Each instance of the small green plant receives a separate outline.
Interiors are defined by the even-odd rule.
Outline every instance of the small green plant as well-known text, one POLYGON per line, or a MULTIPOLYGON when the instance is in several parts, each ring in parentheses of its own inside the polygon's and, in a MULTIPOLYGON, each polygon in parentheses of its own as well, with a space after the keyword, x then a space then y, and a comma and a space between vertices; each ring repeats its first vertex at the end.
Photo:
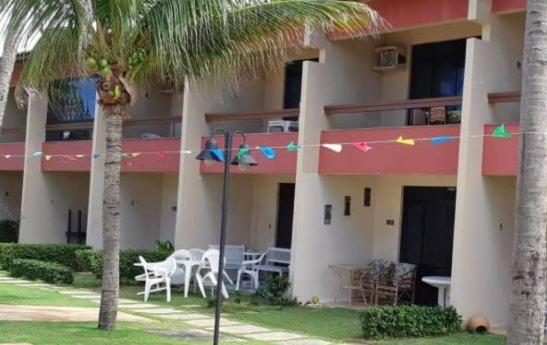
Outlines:
POLYGON ((0 243, 17 243, 19 235, 19 222, 11 220, 2 220, 0 223, 0 243))
POLYGON ((170 254, 174 252, 174 245, 169 241, 164 241, 156 240, 155 243, 155 250, 159 252, 164 252, 162 253, 170 254))
POLYGON ((449 334, 460 330, 462 321, 461 317, 454 308, 450 307, 445 309, 438 307, 414 306, 382 306, 368 308, 360 313, 360 320, 364 338, 369 339, 374 339, 391 337, 400 338, 413 337, 440 336, 449 334))
POLYGON ((298 304, 296 298, 292 299, 287 297, 287 292, 290 286, 289 281, 287 277, 272 276, 268 277, 264 286, 258 289, 252 297, 252 304, 263 304, 281 306, 293 306, 298 304))
POLYGON ((205 302, 205 308, 211 308, 215 307, 216 303, 216 300, 213 298, 207 298, 205 302))
POLYGON ((232 301, 237 304, 241 304, 242 302, 242 293, 239 291, 235 291, 232 295, 232 301))
POLYGON ((69 268, 56 263, 42 261, 30 259, 14 259, 8 268, 10 275, 14 277, 20 277, 32 280, 36 280, 39 279, 45 282, 55 284, 71 284, 74 279, 72 270, 69 268))

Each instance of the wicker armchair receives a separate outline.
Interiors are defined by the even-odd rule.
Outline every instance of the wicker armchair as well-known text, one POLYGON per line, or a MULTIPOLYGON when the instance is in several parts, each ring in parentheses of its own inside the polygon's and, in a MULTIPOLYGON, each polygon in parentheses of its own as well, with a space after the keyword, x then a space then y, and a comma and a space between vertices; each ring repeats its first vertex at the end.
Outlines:
POLYGON ((376 286, 379 284, 384 284, 386 277, 392 276, 393 266, 394 268, 392 261, 376 259, 371 262, 367 266, 363 271, 360 278, 360 286, 362 295, 364 300, 366 304, 370 304, 371 302, 376 300, 375 296, 376 292, 376 286))
POLYGON ((375 302, 377 305, 380 300, 390 304, 397 305, 402 303, 409 304, 414 304, 415 291, 416 275, 417 265, 406 263, 396 263, 393 270, 391 279, 385 279, 377 284, 375 288, 375 302))

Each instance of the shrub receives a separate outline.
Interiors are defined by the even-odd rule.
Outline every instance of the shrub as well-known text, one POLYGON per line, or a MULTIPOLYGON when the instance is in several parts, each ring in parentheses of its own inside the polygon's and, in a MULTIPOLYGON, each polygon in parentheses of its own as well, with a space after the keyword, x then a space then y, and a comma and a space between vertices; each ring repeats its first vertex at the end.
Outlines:
POLYGON ((74 279, 72 270, 66 267, 56 263, 42 261, 29 259, 14 259, 10 264, 8 270, 13 277, 20 277, 35 280, 40 279, 47 283, 62 284, 71 284, 74 279))
POLYGON ((292 299, 287 297, 287 292, 290 286, 289 281, 287 277, 271 276, 267 278, 265 285, 258 289, 253 296, 253 304, 263 304, 281 306, 293 306, 298 304, 296 298, 292 299))
POLYGON ((368 308, 360 313, 360 318, 363 334, 365 338, 369 339, 389 337, 412 337, 439 336, 448 334, 460 330, 462 319, 455 309, 451 307, 444 309, 437 307, 413 306, 383 306, 368 308))
POLYGON ((0 243, 0 268, 8 269, 14 259, 31 259, 55 263, 63 265, 75 270, 79 269, 76 259, 76 251, 91 248, 83 245, 53 244, 26 244, 4 243, 0 243))
MULTIPOLYGON (((134 264, 139 262, 139 256, 143 256, 147 261, 156 262, 165 260, 169 254, 165 252, 152 251, 148 250, 139 250, 129 249, 120 251, 120 280, 131 283, 136 275, 143 273, 142 267, 134 266, 134 264)), ((76 254, 78 265, 82 270, 92 272, 99 280, 102 276, 102 263, 103 265, 102 250, 80 250, 76 254)))
POLYGON ((17 243, 19 234, 19 223, 15 221, 9 220, 4 220, 0 221, 0 243, 17 243))

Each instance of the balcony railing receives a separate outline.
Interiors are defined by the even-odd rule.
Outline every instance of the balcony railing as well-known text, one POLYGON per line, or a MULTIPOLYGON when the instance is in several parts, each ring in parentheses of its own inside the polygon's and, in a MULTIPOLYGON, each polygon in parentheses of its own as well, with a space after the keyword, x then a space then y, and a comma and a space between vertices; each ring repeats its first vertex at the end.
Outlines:
POLYGON ((213 113, 205 114, 206 122, 227 121, 250 120, 260 120, 273 118, 294 117, 299 117, 299 108, 291 108, 289 109, 285 109, 267 110, 252 112, 230 113, 213 113))
POLYGON ((328 116, 336 115, 386 111, 400 110, 421 109, 430 109, 436 107, 457 106, 462 104, 462 96, 456 96, 454 97, 426 98, 422 99, 417 99, 394 101, 389 101, 375 102, 360 104, 339 105, 327 106, 324 107, 325 114, 328 116))
POLYGON ((487 95, 489 104, 507 103, 511 103, 520 102, 521 97, 521 93, 518 91, 514 92, 506 92, 494 93, 490 93, 487 95))

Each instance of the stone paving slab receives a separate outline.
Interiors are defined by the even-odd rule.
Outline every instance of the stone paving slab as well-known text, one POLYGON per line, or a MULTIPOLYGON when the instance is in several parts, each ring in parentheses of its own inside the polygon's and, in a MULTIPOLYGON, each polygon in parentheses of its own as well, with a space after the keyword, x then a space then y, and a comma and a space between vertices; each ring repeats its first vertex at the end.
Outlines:
POLYGON ((221 331, 222 332, 230 334, 241 335, 245 335, 255 333, 260 333, 271 332, 271 330, 267 328, 251 325, 238 325, 234 326, 227 326, 222 328, 221 331))
MULTIPOLYGON (((0 305, 0 320, 7 321, 42 321, 65 322, 82 322, 95 321, 98 319, 99 309, 95 308, 57 307, 47 306, 32 306, 10 305, 0 305)), ((125 313, 118 313, 118 321, 135 322, 149 322, 150 320, 146 318, 125 313)))
POLYGON ((29 283, 27 284, 23 284, 24 287, 38 287, 49 288, 49 285, 44 283, 29 283))
POLYGON ((298 339, 296 340, 290 340, 279 342, 277 343, 280 345, 332 345, 333 343, 324 340, 318 339, 298 339))
POLYGON ((11 279, 9 280, 0 280, 0 284, 12 284, 16 285, 27 282, 23 280, 19 280, 11 279))
POLYGON ((152 314, 171 314, 182 313, 174 309, 166 308, 151 308, 149 309, 145 308, 141 309, 135 308, 136 309, 131 309, 131 312, 143 313, 152 314))
POLYGON ((161 315, 161 318, 176 320, 186 321, 189 320, 195 320, 212 319, 208 316, 199 314, 194 314, 183 313, 179 314, 173 314, 161 315))
POLYGON ((245 337, 255 340, 276 342, 290 340, 296 340, 304 338, 304 336, 297 334, 285 332, 268 332, 266 333, 246 334, 245 337))
MULTIPOLYGON (((186 323, 192 326, 197 327, 214 327, 214 319, 201 319, 197 320, 189 320, 184 323, 186 323)), ((221 326, 239 326, 244 325, 241 323, 221 318, 220 323, 221 326)))
POLYGON ((119 306, 119 308, 126 309, 140 309, 153 308, 157 308, 157 306, 155 305, 143 303, 130 304, 126 304, 120 303, 119 306))
POLYGON ((58 292, 62 294, 69 295, 97 295, 98 293, 92 291, 84 290, 59 290, 58 292))
MULTIPOLYGON (((180 339, 187 341, 188 340, 202 342, 212 342, 213 334, 212 332, 199 329, 187 329, 177 330, 155 329, 149 329, 148 332, 159 334, 180 339)), ((247 341, 243 339, 234 337, 227 335, 220 335, 220 343, 231 342, 238 342, 246 343, 247 341)))

